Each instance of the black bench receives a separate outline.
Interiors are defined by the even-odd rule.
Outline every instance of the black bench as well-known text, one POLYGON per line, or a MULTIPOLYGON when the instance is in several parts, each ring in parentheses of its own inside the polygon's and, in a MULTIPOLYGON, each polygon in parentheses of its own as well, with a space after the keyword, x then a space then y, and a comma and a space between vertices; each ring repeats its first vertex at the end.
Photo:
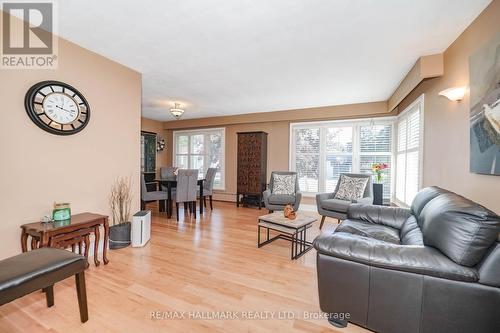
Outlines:
POLYGON ((28 252, 0 261, 0 306, 37 290, 43 289, 46 294, 47 306, 50 307, 54 305, 53 286, 54 284, 75 274, 75 276, 81 322, 86 322, 88 319, 88 314, 85 283, 84 271, 86 267, 86 261, 84 257, 68 251, 52 248, 42 248, 28 252))

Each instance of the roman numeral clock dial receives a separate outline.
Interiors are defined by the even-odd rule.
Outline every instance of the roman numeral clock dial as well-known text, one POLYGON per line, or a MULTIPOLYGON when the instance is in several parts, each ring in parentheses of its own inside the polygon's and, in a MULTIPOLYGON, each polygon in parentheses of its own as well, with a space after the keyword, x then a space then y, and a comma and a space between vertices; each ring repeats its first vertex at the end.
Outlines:
POLYGON ((81 93, 70 85, 56 81, 44 81, 36 84, 29 89, 25 98, 25 108, 30 118, 37 126, 50 133, 60 135, 69 135, 77 133, 83 129, 88 123, 90 118, 90 108, 87 102, 81 93))

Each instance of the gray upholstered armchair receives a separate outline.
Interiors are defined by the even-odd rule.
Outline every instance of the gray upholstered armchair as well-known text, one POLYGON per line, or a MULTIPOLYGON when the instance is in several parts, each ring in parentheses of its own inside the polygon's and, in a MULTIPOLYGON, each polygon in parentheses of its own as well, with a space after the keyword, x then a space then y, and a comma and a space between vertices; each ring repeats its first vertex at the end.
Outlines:
POLYGON ((299 208, 302 195, 300 191, 298 179, 296 172, 282 171, 272 171, 269 187, 267 190, 263 192, 263 197, 266 208, 271 212, 275 210, 283 210, 287 204, 292 204, 294 210, 297 211, 299 208), (294 194, 279 194, 273 193, 274 187, 274 175, 290 175, 295 176, 295 189, 294 194))
POLYGON ((355 200, 347 200, 335 199, 335 196, 339 188, 340 182, 340 178, 333 193, 324 193, 316 195, 316 199, 318 212, 322 217, 320 225, 320 230, 322 227, 326 217, 331 217, 340 220, 344 220, 347 216, 347 212, 349 207, 352 203, 373 204, 373 192, 371 176, 370 174, 364 174, 342 173, 341 176, 344 175, 354 178, 368 178, 368 180, 363 195, 363 197, 355 200))

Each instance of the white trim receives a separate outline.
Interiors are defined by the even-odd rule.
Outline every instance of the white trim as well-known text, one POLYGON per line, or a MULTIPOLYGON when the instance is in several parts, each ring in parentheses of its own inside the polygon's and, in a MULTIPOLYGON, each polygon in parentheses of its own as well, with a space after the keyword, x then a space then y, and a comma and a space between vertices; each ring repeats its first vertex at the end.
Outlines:
MULTIPOLYGON (((395 133, 394 150, 394 161, 393 165, 395 165, 394 172, 397 168, 397 154, 398 136, 397 134, 398 130, 397 126, 399 119, 406 117, 408 113, 418 105, 419 109, 419 144, 418 151, 419 165, 418 186, 418 190, 422 189, 423 184, 424 162, 424 139, 425 133, 424 118, 425 98, 424 93, 418 97, 409 105, 396 117, 394 135, 395 133)), ((409 205, 397 199, 396 194, 397 179, 395 177, 393 183, 394 187, 393 196, 391 200, 399 206, 408 207, 409 205)), ((414 148, 409 150, 405 148, 405 153, 416 149, 414 148)))
POLYGON ((382 117, 362 118, 346 119, 336 120, 318 121, 302 122, 298 122, 290 123, 290 128, 295 127, 295 128, 300 126, 311 127, 316 125, 320 126, 324 126, 330 124, 354 123, 371 123, 371 121, 378 122, 376 123, 389 122, 387 123, 394 121, 398 116, 384 116, 382 117))
MULTIPOLYGON (((218 131, 222 132, 221 148, 221 166, 220 170, 221 174, 221 180, 222 184, 219 186, 214 185, 214 190, 218 190, 225 191, 225 183, 226 170, 225 165, 226 147, 225 143, 226 129, 225 127, 218 127, 216 128, 203 128, 184 130, 174 130, 172 134, 172 165, 176 166, 177 149, 176 136, 181 135, 184 133, 188 134, 194 134, 196 133, 203 134, 207 132, 214 132, 218 131)), ((189 154, 191 143, 191 135, 188 135, 188 154, 181 154, 186 156, 197 155, 202 155, 200 154, 189 154)), ((189 157, 188 162, 189 164, 189 157)))

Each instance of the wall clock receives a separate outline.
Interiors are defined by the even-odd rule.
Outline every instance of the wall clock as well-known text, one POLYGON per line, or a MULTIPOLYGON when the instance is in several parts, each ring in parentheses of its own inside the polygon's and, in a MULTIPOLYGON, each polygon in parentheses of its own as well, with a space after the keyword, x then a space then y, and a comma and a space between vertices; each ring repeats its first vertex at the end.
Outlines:
POLYGON ((90 119, 90 108, 88 103, 80 92, 71 86, 62 82, 54 81, 43 81, 36 84, 29 89, 25 97, 25 108, 31 120, 40 128, 50 133, 58 135, 69 135, 77 133, 83 129, 88 123, 90 119))

